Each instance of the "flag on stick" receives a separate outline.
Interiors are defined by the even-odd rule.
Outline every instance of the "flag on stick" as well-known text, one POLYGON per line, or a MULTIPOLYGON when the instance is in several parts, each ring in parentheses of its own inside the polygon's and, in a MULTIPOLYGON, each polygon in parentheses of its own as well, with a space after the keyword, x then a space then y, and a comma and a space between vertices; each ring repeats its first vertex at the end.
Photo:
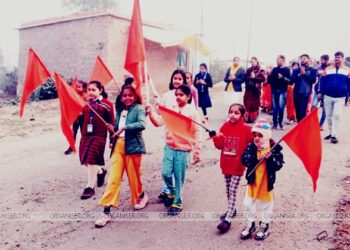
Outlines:
POLYGON ((98 80, 99 81, 105 86, 114 79, 113 75, 102 60, 100 56, 97 56, 95 64, 90 78, 90 81, 94 80, 98 80))

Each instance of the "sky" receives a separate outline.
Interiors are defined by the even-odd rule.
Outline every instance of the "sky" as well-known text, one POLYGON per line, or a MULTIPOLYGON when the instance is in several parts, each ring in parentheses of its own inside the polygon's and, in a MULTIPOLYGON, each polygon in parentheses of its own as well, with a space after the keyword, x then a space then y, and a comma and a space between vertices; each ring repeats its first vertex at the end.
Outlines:
MULTIPOLYGON (((326 53, 332 55, 339 50, 343 51, 346 55, 350 55, 350 34, 348 13, 350 9, 350 0, 344 0, 197 0, 140 0, 142 20, 149 22, 157 23, 200 34, 202 29, 203 40, 212 51, 212 58, 232 60, 233 56, 239 56, 243 59, 253 56, 266 63, 274 63, 277 54, 284 54, 290 60, 304 53, 308 53, 314 58, 326 53), (250 19, 251 21, 251 35, 249 41, 250 19)), ((60 0, 12 0, 10 1, 1 1, 0 10, 0 48, 3 54, 5 64, 11 66, 18 65, 18 56, 19 38, 17 28, 24 22, 68 14, 68 10, 63 10, 60 4, 60 0)), ((131 16, 132 0, 117 0, 117 13, 126 16, 131 16)))

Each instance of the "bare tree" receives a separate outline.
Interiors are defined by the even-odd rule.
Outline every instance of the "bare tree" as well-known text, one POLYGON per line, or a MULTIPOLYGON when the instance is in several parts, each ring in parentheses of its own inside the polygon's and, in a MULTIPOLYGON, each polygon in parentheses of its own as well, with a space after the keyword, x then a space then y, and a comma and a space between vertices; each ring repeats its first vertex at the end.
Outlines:
POLYGON ((61 0, 61 4, 63 8, 70 10, 83 11, 104 10, 115 10, 117 5, 117 4, 116 0, 61 0))

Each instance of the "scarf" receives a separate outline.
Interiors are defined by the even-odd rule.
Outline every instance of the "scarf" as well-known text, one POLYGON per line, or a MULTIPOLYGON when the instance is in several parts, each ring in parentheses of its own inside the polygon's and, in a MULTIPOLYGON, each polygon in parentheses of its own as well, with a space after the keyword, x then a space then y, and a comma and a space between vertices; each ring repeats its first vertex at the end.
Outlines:
MULTIPOLYGON (((238 64, 236 67, 232 65, 230 69, 230 75, 235 75, 240 67, 239 66, 238 64)), ((227 88, 227 92, 235 91, 234 90, 234 86, 232 81, 230 81, 227 88)))

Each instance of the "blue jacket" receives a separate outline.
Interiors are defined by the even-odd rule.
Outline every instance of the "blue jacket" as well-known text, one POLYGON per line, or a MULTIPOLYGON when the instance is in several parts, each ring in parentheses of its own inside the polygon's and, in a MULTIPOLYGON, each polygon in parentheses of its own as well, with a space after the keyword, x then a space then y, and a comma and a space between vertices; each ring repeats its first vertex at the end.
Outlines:
POLYGON ((240 67, 237 71, 235 75, 235 79, 232 81, 229 80, 230 72, 231 72, 231 68, 228 69, 226 73, 224 81, 226 82, 226 84, 225 91, 226 91, 230 82, 234 83, 233 84, 234 90, 236 92, 242 92, 242 85, 244 81, 245 83, 245 72, 244 68, 240 67))
POLYGON ((350 87, 350 72, 349 68, 345 67, 337 68, 333 66, 326 69, 326 76, 322 77, 320 80, 320 92, 321 94, 329 96, 335 98, 347 97, 349 93, 350 87))
POLYGON ((317 77, 317 71, 315 68, 311 67, 307 67, 306 69, 305 67, 305 75, 300 75, 301 69, 299 68, 293 70, 293 73, 291 77, 291 83, 295 83, 294 91, 294 95, 303 96, 309 96, 312 91, 312 84, 316 83, 317 77))
MULTIPOLYGON (((145 110, 143 106, 139 104, 134 104, 129 108, 126 119, 125 140, 125 155, 138 154, 146 154, 145 145, 142 135, 142 132, 145 128, 145 110)), ((118 110, 116 114, 116 121, 114 129, 116 132, 118 129, 119 123, 122 110, 118 110)), ((112 154, 116 143, 115 139, 111 152, 112 154)))

